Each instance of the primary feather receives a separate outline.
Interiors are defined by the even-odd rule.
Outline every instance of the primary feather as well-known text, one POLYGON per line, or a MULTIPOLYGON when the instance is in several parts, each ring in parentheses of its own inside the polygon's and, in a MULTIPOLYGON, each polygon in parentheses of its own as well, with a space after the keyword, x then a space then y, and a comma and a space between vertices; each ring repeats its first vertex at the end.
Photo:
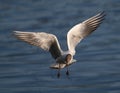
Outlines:
POLYGON ((104 18, 105 15, 103 11, 102 13, 97 14, 97 15, 92 17, 87 20, 83 21, 83 22, 76 25, 71 29, 70 30, 67 35, 67 40, 69 52, 70 51, 74 56, 75 52, 75 48, 80 41, 91 33, 96 30, 96 29, 100 24, 104 18))
POLYGON ((15 36, 19 39, 24 41, 32 45, 37 46, 44 50, 49 51, 50 51, 50 52, 54 59, 55 57, 55 59, 60 56, 61 56, 61 49, 58 41, 55 35, 46 33, 44 32, 39 32, 41 33, 35 32, 28 32, 14 31, 15 36))

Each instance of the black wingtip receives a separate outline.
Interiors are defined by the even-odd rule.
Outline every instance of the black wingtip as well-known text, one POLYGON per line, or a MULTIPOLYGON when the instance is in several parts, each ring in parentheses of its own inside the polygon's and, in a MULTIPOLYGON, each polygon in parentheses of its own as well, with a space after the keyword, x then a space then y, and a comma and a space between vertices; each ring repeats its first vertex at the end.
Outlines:
POLYGON ((101 11, 103 12, 100 12, 100 15, 104 17, 105 15, 106 17, 106 15, 105 11, 101 11))
POLYGON ((104 20, 106 15, 105 11, 103 11, 99 13, 99 15, 102 21, 104 20))

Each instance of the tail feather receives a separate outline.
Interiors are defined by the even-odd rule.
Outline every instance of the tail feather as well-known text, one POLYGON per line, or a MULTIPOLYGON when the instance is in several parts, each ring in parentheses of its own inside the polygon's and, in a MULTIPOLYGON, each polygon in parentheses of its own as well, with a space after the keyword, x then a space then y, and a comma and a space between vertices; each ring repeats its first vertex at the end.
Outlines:
POLYGON ((50 68, 55 69, 61 69, 71 65, 72 64, 76 62, 76 60, 74 59, 66 65, 65 63, 56 63, 51 65, 50 68))

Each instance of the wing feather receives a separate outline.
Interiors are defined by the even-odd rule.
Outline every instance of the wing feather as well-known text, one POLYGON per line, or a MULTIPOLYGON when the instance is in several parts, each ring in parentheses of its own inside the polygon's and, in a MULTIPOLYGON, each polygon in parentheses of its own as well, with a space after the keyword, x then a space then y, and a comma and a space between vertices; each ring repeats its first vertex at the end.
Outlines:
POLYGON ((74 56, 75 52, 75 48, 80 41, 94 31, 95 31, 102 22, 104 19, 105 13, 103 12, 100 13, 84 21, 83 22, 76 25, 71 29, 70 30, 67 35, 67 40, 69 52, 70 51, 74 56))
POLYGON ((61 49, 58 41, 55 35, 47 33, 41 32, 40 33, 36 32, 28 32, 14 31, 14 35, 19 39, 28 43, 32 45, 37 46, 44 50, 49 51, 53 57, 54 59, 55 57, 55 59, 61 55, 61 49))

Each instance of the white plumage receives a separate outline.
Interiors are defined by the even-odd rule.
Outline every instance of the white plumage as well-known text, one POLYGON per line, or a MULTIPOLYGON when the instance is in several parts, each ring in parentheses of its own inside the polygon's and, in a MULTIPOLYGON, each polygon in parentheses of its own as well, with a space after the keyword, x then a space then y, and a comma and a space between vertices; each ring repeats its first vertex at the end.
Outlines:
MULTIPOLYGON (((79 42, 91 33, 96 30, 96 29, 100 24, 104 18, 105 15, 103 11, 102 13, 100 13, 84 21, 83 22, 76 25, 72 28, 69 31, 67 35, 67 41, 68 47, 68 51, 62 51, 62 50, 59 44, 58 40, 56 36, 52 34, 43 32, 28 32, 14 31, 15 36, 19 39, 35 46, 37 46, 44 50, 49 51, 54 59, 56 60, 56 64, 51 65, 51 68, 58 69, 60 69, 66 67, 71 64, 75 62, 74 58, 73 60, 73 55, 74 57, 76 50, 75 52, 75 47, 77 46, 79 42)), ((67 73, 68 75, 68 72, 67 73)), ((58 75, 59 77, 59 74, 58 75)))

